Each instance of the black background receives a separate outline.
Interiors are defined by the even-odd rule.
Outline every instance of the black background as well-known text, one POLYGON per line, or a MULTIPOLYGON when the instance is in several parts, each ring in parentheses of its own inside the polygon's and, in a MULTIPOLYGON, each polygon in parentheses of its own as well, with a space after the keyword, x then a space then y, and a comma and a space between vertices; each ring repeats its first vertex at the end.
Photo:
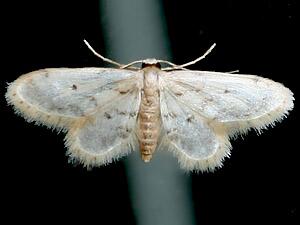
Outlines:
MULTIPOLYGON (((3 7, 1 35, 4 39, 1 44, 2 65, 1 82, 1 117, 2 121, 1 148, 1 176, 2 198, 1 203, 5 208, 3 212, 11 222, 19 219, 23 222, 46 222, 80 221, 87 223, 92 221, 102 224, 135 224, 127 189, 126 178, 122 161, 87 172, 79 166, 75 167, 68 163, 65 154, 62 134, 57 135, 49 130, 28 123, 14 114, 12 108, 6 106, 3 96, 7 82, 13 81, 21 74, 41 68, 54 67, 74 67, 103 66, 104 64, 91 54, 82 43, 83 38, 91 40, 95 48, 106 54, 101 28, 98 1, 37 1, 12 1, 3 7)), ((293 91, 297 99, 298 81, 299 37, 296 32, 299 28, 296 1, 247 0, 201 1, 166 1, 162 1, 166 16, 174 63, 180 64, 197 57, 214 42, 218 43, 215 52, 199 64, 191 67, 193 69, 228 71, 239 69, 241 73, 261 75, 282 83, 293 91)), ((254 132, 250 132, 245 138, 232 141, 233 149, 231 158, 226 160, 224 167, 214 173, 192 174, 193 186, 193 197, 198 224, 227 224, 235 222, 242 224, 248 222, 269 224, 280 220, 284 224, 293 224, 299 215, 299 200, 298 143, 297 101, 296 106, 287 119, 258 137, 254 132)))

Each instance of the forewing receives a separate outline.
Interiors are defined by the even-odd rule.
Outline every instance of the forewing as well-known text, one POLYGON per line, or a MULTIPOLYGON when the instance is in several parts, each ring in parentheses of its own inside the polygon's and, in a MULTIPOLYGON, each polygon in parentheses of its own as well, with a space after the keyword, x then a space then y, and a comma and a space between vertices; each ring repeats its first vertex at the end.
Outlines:
POLYGON ((174 71, 167 73, 162 73, 162 77, 163 86, 174 94, 179 101, 184 103, 207 119, 222 123, 226 125, 230 134, 237 132, 245 132, 250 128, 254 128, 258 130, 264 128, 275 121, 280 120, 293 108, 293 93, 281 84, 268 79, 257 76, 200 71, 174 71))
POLYGON ((214 170, 214 168, 222 165, 222 162, 225 156, 229 155, 230 145, 225 129, 222 125, 217 125, 212 123, 204 117, 194 111, 187 105, 177 100, 177 97, 171 92, 164 88, 161 92, 161 114, 163 125, 162 141, 159 148, 164 150, 165 149, 172 151, 177 157, 182 168, 189 170, 214 170))
POLYGON ((85 117, 94 114, 98 110, 114 101, 124 94, 138 85, 138 72, 116 69, 92 68, 78 68, 74 69, 64 68, 53 68, 40 70, 29 73, 22 76, 8 86, 8 90, 6 94, 7 101, 15 107, 16 111, 30 121, 35 121, 51 127, 60 128, 66 128, 79 118, 85 117))
POLYGON ((97 111, 95 115, 91 117, 86 117, 77 121, 69 131, 66 137, 66 144, 68 147, 68 152, 72 159, 79 161, 87 167, 98 166, 109 163, 114 160, 130 152, 139 148, 136 133, 136 123, 140 102, 140 90, 136 88, 130 91, 108 105, 97 111))

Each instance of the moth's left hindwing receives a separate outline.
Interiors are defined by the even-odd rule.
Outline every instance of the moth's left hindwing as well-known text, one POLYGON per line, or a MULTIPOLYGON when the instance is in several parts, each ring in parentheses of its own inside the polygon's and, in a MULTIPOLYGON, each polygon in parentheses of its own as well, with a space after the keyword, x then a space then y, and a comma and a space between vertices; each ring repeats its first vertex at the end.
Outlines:
POLYGON ((97 166, 109 163, 127 154, 132 151, 138 150, 139 148, 136 132, 136 123, 140 102, 140 91, 137 87, 133 88, 127 93, 111 102, 110 104, 96 111, 92 117, 86 117, 76 122, 69 131, 66 137, 68 149, 68 154, 76 161, 78 160, 85 165, 89 167, 92 166, 97 166))

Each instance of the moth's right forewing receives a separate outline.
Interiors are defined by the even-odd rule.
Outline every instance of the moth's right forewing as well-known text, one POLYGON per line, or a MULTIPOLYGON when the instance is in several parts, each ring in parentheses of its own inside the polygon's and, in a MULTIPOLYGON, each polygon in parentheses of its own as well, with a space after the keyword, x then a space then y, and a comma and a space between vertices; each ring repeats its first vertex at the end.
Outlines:
POLYGON ((293 107, 293 93, 281 84, 268 79, 253 75, 232 74, 203 71, 172 71, 163 77, 170 91, 175 94, 179 102, 183 102, 206 118, 226 125, 230 134, 233 135, 237 132, 246 132, 249 128, 254 128, 258 130, 265 128, 269 125, 284 118, 293 107))
POLYGON ((6 95, 7 102, 14 106, 16 112, 30 121, 34 121, 54 128, 63 129, 68 129, 77 119, 91 115, 100 108, 116 99, 121 95, 120 88, 133 84, 138 81, 136 72, 125 70, 97 68, 78 68, 74 69, 64 68, 55 68, 51 69, 45 69, 36 71, 23 75, 9 85, 6 95))

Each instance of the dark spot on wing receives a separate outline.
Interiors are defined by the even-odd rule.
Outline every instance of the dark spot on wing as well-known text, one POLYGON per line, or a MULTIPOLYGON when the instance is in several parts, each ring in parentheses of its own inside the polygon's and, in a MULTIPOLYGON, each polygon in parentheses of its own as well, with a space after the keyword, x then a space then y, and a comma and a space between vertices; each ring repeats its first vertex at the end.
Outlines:
POLYGON ((170 112, 169 115, 170 117, 175 118, 178 116, 173 112, 170 112))
POLYGON ((168 136, 168 138, 172 141, 177 141, 178 139, 178 132, 177 134, 178 130, 175 128, 173 128, 167 132, 168 136))
POLYGON ((175 92, 175 95, 178 96, 180 96, 184 94, 181 92, 175 92))
POLYGON ((230 91, 226 89, 225 88, 224 93, 230 93, 230 91))
POLYGON ((120 110, 116 109, 116 113, 120 115, 126 115, 127 113, 123 111, 118 111, 120 110))
POLYGON ((97 102, 95 97, 94 96, 90 96, 89 99, 92 103, 93 102, 96 107, 98 106, 98 102, 97 102))
POLYGON ((117 126, 118 132, 118 136, 124 139, 128 138, 132 130, 133 129, 129 128, 123 126, 119 126, 118 128, 117 126))
POLYGON ((129 90, 119 90, 120 95, 121 94, 125 94, 129 92, 129 90))
POLYGON ((130 117, 135 117, 136 116, 136 112, 130 112, 129 116, 130 114, 130 117))
POLYGON ((74 83, 72 86, 72 90, 77 90, 77 87, 74 83))
POLYGON ((188 121, 186 122, 192 122, 193 118, 194 120, 194 115, 189 115, 186 120, 188 121))
POLYGON ((112 117, 109 113, 105 112, 104 115, 107 119, 111 119, 112 117))

